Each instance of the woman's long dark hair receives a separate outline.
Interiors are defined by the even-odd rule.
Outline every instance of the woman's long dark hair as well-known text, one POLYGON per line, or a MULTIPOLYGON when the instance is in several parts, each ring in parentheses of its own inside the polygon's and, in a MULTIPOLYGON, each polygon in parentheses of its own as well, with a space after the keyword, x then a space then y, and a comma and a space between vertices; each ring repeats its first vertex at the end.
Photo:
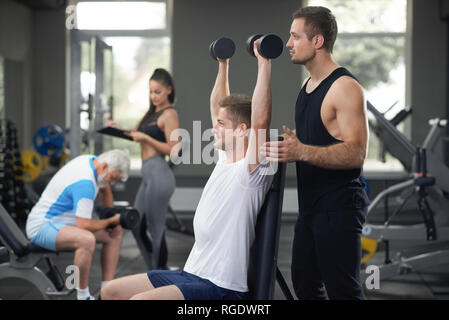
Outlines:
MULTIPOLYGON (((150 78, 150 82, 152 80, 159 82, 165 86, 167 87, 171 87, 172 89, 171 93, 168 95, 168 99, 172 106, 175 100, 175 90, 173 78, 167 70, 160 68, 155 69, 155 70, 150 78)), ((143 117, 141 121, 139 122, 138 129, 140 129, 142 125, 146 123, 148 121, 155 111, 156 107, 152 102, 150 97, 149 101, 150 105, 149 109, 143 117)))

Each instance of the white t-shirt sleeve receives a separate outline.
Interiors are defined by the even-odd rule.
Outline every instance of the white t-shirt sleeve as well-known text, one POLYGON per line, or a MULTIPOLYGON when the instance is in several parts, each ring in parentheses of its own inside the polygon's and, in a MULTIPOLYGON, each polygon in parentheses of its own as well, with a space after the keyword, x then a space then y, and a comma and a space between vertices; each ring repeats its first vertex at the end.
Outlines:
POLYGON ((75 216, 80 218, 91 219, 92 217, 93 206, 94 202, 92 200, 85 198, 78 200, 77 206, 74 209, 74 214, 75 216))
POLYGON ((240 171, 239 176, 240 183, 244 186, 252 188, 256 188, 261 187, 271 182, 273 177, 276 172, 277 167, 277 163, 271 162, 267 160, 262 161, 251 173, 248 168, 249 158, 249 154, 248 152, 242 164, 240 171))

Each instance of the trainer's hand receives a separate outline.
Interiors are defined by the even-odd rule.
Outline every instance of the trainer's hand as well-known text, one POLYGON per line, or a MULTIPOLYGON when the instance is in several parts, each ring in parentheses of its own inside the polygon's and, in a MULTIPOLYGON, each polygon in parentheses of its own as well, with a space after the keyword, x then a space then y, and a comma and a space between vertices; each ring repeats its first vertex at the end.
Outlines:
POLYGON ((139 131, 126 131, 125 134, 129 135, 134 141, 139 142, 144 142, 146 139, 147 135, 139 131))
POLYGON ((283 126, 284 134, 282 134, 284 141, 273 141, 264 143, 260 149, 260 154, 270 161, 277 162, 295 162, 301 160, 300 157, 302 153, 302 149, 304 145, 300 142, 296 135, 296 130, 291 130, 285 126, 283 126))

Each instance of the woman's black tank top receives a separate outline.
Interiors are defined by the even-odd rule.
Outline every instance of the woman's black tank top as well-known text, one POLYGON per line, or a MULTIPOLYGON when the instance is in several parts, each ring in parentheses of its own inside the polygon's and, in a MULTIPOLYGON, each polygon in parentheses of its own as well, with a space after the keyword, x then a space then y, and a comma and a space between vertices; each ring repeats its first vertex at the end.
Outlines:
POLYGON ((143 123, 138 130, 148 135, 161 142, 166 142, 165 133, 161 130, 157 124, 157 120, 162 114, 165 110, 172 108, 173 107, 168 107, 156 112, 154 112, 146 122, 147 123, 143 123))

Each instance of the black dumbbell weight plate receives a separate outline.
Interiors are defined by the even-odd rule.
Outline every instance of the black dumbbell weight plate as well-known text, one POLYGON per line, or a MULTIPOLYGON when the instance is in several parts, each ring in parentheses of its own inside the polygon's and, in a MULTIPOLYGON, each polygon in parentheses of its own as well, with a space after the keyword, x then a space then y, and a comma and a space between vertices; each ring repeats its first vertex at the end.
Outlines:
POLYGON ((258 43, 258 50, 261 55, 268 59, 274 59, 280 56, 283 50, 283 43, 282 39, 277 36, 273 34, 269 34, 261 37, 258 43))
POLYGON ((130 208, 126 208, 125 212, 122 213, 120 217, 120 224, 126 229, 133 229, 137 226, 140 221, 140 215, 138 211, 133 208, 129 207, 130 208))
POLYGON ((209 53, 212 58, 212 59, 217 60, 217 59, 214 52, 214 46, 217 40, 216 40, 212 42, 209 47, 209 53))
POLYGON ((211 46, 212 50, 212 57, 216 59, 215 60, 219 59, 223 59, 223 60, 231 58, 234 55, 235 51, 235 45, 233 41, 231 39, 227 38, 220 38, 213 42, 211 46))

